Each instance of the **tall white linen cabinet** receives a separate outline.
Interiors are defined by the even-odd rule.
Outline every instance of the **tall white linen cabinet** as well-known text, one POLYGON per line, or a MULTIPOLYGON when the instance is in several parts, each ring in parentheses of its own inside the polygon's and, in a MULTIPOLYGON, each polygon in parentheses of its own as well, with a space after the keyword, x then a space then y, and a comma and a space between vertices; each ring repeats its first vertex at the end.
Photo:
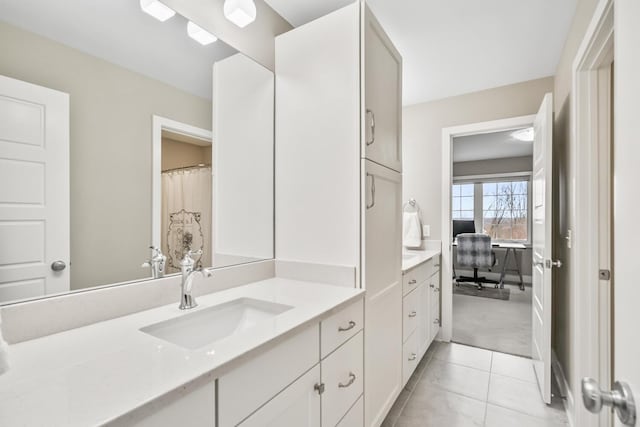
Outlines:
POLYGON ((365 308, 364 370, 365 426, 380 426, 402 388, 402 297, 401 254, 402 210, 401 163, 402 59, 365 2, 359 1, 276 38, 276 254, 278 260, 356 267, 356 284, 366 289, 365 308))

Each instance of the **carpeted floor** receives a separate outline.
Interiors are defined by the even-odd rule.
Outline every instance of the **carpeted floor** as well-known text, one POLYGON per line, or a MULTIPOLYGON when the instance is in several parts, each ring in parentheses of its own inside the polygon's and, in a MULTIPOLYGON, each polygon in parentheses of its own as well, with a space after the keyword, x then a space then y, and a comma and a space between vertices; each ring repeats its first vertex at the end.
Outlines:
POLYGON ((531 321, 532 299, 530 286, 525 286, 525 291, 521 291, 517 285, 504 285, 510 289, 510 300, 502 300, 455 294, 453 296, 453 341, 459 343, 501 352, 528 357, 531 357, 531 321))

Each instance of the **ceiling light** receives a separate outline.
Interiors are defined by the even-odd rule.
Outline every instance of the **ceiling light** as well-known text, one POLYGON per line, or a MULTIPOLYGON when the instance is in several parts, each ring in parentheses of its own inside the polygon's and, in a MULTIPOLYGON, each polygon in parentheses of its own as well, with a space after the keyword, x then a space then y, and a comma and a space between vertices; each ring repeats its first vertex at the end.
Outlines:
POLYGON ((528 128, 517 130, 511 133, 511 137, 519 141, 528 142, 532 142, 534 139, 534 130, 532 127, 528 128))
POLYGON ((223 9, 225 17, 239 27, 243 28, 254 21, 256 18, 256 7, 253 0, 225 0, 223 9))
POLYGON ((170 8, 159 1, 155 0, 140 0, 140 6, 143 11, 148 14, 152 16, 162 22, 167 20, 174 16, 176 12, 170 8))
POLYGON ((205 46, 217 41, 217 37, 202 28, 194 23, 189 21, 187 25, 187 32, 190 37, 205 46))

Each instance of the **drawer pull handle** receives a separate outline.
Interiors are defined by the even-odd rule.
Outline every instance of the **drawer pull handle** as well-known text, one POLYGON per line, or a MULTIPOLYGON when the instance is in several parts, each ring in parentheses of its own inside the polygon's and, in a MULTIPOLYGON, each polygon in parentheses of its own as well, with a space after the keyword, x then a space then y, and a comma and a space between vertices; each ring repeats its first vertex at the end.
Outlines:
POLYGON ((409 317, 411 318, 416 317, 417 313, 416 311, 413 311, 409 313, 408 316, 409 317))
POLYGON ((431 289, 432 288, 435 288, 435 285, 434 284, 430 284, 431 289))
POLYGON ((433 323, 435 324, 439 324, 440 320, 437 318, 436 318, 433 323))
POLYGON ((352 329, 356 326, 356 322, 352 321, 349 321, 349 326, 345 327, 341 327, 341 325, 338 329, 339 332, 343 332, 348 331, 352 329))
POLYGON ((356 379, 356 375, 351 372, 349 374, 349 381, 346 383, 345 384, 341 383, 338 384, 339 388, 346 388, 350 386, 354 383, 356 379))
POLYGON ((412 285, 417 283, 417 280, 415 279, 413 279, 409 281, 408 284, 412 285))
POLYGON ((440 292, 440 288, 434 288, 434 292, 440 292))
POLYGON ((435 268, 439 268, 440 266, 440 264, 435 264, 434 266, 435 268))
POLYGON ((417 355, 416 353, 412 353, 410 357, 409 356, 408 361, 413 361, 417 359, 417 355))

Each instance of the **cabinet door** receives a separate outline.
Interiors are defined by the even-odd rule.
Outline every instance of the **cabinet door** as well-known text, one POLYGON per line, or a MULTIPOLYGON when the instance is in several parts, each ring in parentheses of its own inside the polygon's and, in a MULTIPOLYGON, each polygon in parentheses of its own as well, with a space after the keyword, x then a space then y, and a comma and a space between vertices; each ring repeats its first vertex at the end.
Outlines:
POLYGON ((436 337, 440 329, 440 276, 438 272, 431 277, 430 281, 431 293, 430 297, 431 297, 431 323, 431 336, 430 341, 433 341, 436 337))
POLYGON ((366 425, 380 425, 401 390, 402 372, 402 286, 401 263, 401 174, 364 159, 363 164, 363 210, 362 285, 367 290, 365 298, 365 413, 366 425))
POLYGON ((363 122, 363 153, 366 158, 400 172, 402 164, 401 140, 402 88, 402 58, 368 7, 365 4, 363 16, 363 38, 364 42, 363 55, 364 104, 365 108, 363 122))
MULTIPOLYGON (((320 367, 317 365, 285 389, 239 425, 243 427, 280 427, 285 426, 308 427, 320 427, 320 394, 313 388, 320 383, 320 367)), ((247 387, 252 386, 247 383, 247 387)))
POLYGON ((429 285, 430 281, 426 281, 417 289, 420 293, 419 298, 419 306, 420 310, 418 314, 419 353, 420 359, 423 357, 431 343, 431 300, 432 300, 431 296, 432 292, 429 285))

